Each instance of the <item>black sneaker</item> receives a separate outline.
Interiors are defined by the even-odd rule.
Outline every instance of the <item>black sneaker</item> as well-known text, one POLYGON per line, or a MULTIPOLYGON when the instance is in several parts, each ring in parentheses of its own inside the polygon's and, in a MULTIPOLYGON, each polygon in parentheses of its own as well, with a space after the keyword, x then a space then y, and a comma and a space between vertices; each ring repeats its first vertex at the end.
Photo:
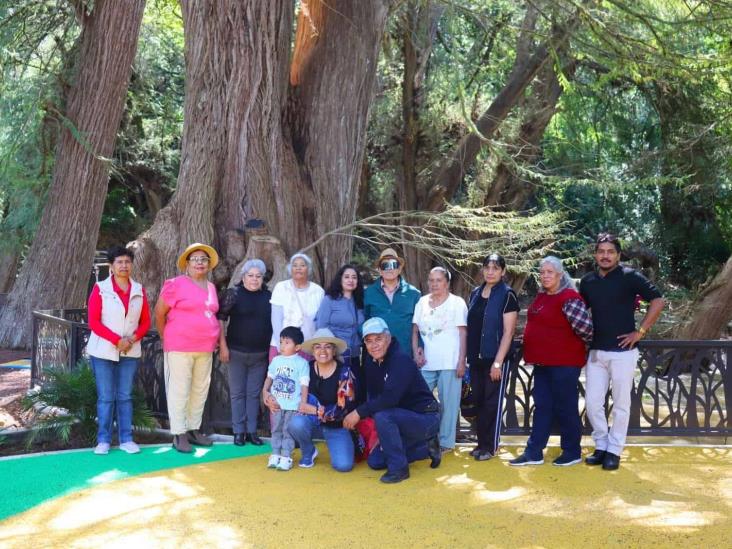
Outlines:
POLYGON ((398 483, 409 478, 409 468, 404 468, 404 469, 394 472, 387 471, 380 479, 381 482, 386 483, 398 483))
POLYGON ((543 458, 538 460, 533 460, 525 453, 524 453, 514 459, 509 461, 509 465, 514 466, 542 465, 544 462, 543 458))
POLYGON ((592 466, 598 465, 602 465, 607 452, 604 450, 600 450, 596 449, 593 454, 585 458, 585 463, 592 466))
POLYGON ((475 454, 474 459, 477 461, 485 461, 490 460, 493 456, 493 455, 490 451, 486 450, 480 450, 475 454))
POLYGON ((572 457, 562 453, 560 456, 553 460, 553 465, 563 467, 571 466, 576 464, 581 463, 582 460, 581 456, 576 457, 572 457))

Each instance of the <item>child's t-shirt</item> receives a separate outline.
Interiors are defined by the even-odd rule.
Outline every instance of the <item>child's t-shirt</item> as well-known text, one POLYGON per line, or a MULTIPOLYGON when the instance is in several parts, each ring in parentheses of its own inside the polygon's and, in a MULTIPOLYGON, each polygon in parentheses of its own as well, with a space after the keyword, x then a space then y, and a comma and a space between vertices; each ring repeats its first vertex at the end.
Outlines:
POLYGON ((297 411, 300 402, 301 392, 301 386, 309 386, 309 366, 306 360, 297 354, 289 356, 278 355, 273 359, 268 368, 267 376, 273 380, 270 392, 276 399, 279 405, 282 410, 297 411))

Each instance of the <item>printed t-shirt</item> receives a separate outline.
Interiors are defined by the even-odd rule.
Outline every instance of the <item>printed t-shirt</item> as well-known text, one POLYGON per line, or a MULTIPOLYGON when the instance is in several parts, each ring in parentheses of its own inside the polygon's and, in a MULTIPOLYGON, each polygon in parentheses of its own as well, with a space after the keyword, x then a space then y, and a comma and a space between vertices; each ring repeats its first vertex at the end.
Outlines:
POLYGON ((452 370, 456 369, 460 351, 460 337, 458 327, 465 327, 467 323, 467 306, 464 300, 456 295, 450 294, 444 302, 434 309, 429 306, 429 295, 421 297, 416 306, 412 323, 417 325, 424 344, 425 363, 421 370, 452 370))
POLYGON ((296 354, 288 356, 278 355, 273 359, 268 368, 267 376, 273 380, 270 392, 276 399, 281 409, 285 410, 294 411, 298 409, 301 398, 301 386, 309 386, 309 366, 306 360, 296 354))

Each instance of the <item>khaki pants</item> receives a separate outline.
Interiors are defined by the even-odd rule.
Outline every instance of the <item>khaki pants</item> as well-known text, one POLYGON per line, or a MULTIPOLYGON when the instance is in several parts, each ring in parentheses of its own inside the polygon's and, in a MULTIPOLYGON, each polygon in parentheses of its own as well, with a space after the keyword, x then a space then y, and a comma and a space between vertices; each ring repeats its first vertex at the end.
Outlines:
POLYGON ((639 357, 639 350, 633 349, 621 352, 596 350, 590 351, 586 369, 586 404, 587 416, 593 428, 592 436, 597 450, 605 450, 619 456, 624 448, 630 417, 631 393, 633 388, 634 376, 639 357), (608 427, 605 406, 605 398, 610 385, 612 393, 612 426, 608 427))
POLYGON ((210 385, 212 366, 212 353, 202 352, 165 352, 164 357, 164 368, 167 403, 171 434, 178 435, 190 430, 195 430, 200 428, 202 416, 210 385))

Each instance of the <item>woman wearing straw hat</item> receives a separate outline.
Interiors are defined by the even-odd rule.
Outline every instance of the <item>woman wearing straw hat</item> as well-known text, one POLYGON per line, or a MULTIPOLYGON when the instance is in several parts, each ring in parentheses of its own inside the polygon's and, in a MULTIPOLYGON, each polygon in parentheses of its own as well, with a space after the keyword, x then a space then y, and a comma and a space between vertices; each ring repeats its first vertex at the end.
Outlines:
POLYGON ((315 357, 310 363, 310 377, 308 397, 308 404, 301 406, 300 413, 293 417, 289 424, 289 433, 299 444, 303 455, 298 466, 305 468, 312 467, 318 454, 317 448, 313 445, 313 438, 324 438, 329 451, 332 467, 340 472, 351 471, 354 463, 354 443, 350 432, 343 427, 343 419, 355 406, 355 392, 353 375, 349 367, 337 358, 348 348, 346 342, 334 336, 329 329, 323 328, 316 331, 313 337, 303 343, 302 349, 315 357))
POLYGON ((210 246, 196 242, 188 246, 178 258, 177 267, 185 274, 165 281, 155 308, 156 325, 163 342, 166 393, 171 433, 174 437, 173 446, 181 453, 192 453, 191 444, 210 446, 213 441, 199 432, 211 378, 212 356, 222 334, 216 317, 219 307, 215 286, 208 280, 208 274, 218 264, 218 253, 210 246))

